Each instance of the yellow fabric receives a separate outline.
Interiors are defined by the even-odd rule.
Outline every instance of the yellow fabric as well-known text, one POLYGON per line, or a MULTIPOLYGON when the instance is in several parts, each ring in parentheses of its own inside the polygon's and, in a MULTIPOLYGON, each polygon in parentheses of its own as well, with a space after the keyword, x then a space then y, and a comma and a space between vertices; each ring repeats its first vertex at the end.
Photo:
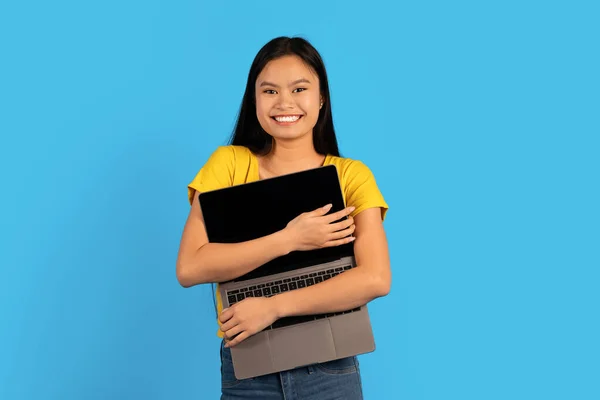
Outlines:
MULTIPOLYGON (((212 154, 193 180, 188 186, 188 199, 191 205, 196 192, 200 193, 259 180, 258 158, 247 148, 242 146, 229 146, 218 147, 212 154)), ((336 165, 344 199, 346 206, 354 206, 355 208, 351 215, 355 216, 366 209, 377 207, 381 208, 382 219, 385 219, 388 207, 378 187, 371 171, 364 163, 356 160, 329 155, 327 155, 323 165, 336 165)), ((222 312, 222 302, 217 290, 216 300, 218 313, 222 312)), ((218 336, 223 338, 223 334, 219 329, 218 336)))

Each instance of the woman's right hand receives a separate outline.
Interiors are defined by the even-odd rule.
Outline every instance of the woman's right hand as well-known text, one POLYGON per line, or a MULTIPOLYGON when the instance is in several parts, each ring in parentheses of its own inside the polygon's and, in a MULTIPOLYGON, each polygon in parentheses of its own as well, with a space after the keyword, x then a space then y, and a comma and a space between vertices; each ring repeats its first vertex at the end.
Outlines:
POLYGON ((354 220, 349 214, 356 208, 352 207, 348 207, 340 211, 326 215, 332 206, 328 205, 312 211, 301 214, 288 223, 283 230, 291 240, 291 246, 293 250, 300 250, 304 251, 327 247, 336 246, 349 243, 353 241, 355 237, 351 236, 355 229, 354 220), (339 220, 347 215, 348 219, 333 223, 339 220))

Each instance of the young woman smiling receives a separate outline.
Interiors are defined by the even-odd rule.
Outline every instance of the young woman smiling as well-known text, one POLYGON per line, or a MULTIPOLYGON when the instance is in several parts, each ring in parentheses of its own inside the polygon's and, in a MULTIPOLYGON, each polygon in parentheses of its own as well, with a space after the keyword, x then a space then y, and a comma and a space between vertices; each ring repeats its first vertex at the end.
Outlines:
POLYGON ((223 339, 221 349, 222 399, 320 399, 362 399, 361 379, 356 356, 245 380, 237 380, 233 372, 230 348, 272 324, 275 320, 286 316, 328 313, 355 308, 387 294, 392 286, 388 249, 383 223, 388 207, 369 168, 363 162, 340 156, 334 128, 327 75, 321 56, 309 42, 300 38, 279 37, 266 44, 257 54, 251 66, 235 130, 230 145, 217 148, 202 167, 187 188, 191 209, 183 230, 176 268, 178 281, 185 287, 206 283, 219 283, 242 275, 273 259, 294 251, 303 251, 353 242, 357 267, 322 283, 269 297, 248 298, 223 311, 221 299, 217 296, 219 335, 223 339), (295 172, 330 164, 336 165, 347 209, 328 215, 329 208, 325 207, 297 216, 281 231, 247 242, 230 244, 212 243, 208 241, 198 200, 198 193, 295 172), (340 223, 332 223, 347 215, 348 219, 340 223))

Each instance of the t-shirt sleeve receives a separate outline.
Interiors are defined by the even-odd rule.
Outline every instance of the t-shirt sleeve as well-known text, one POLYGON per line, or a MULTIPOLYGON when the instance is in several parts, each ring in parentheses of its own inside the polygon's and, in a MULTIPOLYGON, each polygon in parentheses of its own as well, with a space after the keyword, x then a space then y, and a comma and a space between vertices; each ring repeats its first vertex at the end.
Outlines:
POLYGON ((212 153, 206 162, 199 171, 193 180, 188 186, 188 200, 192 205, 194 193, 198 192, 201 193, 232 186, 233 180, 233 174, 235 163, 235 156, 232 148, 228 146, 220 146, 212 153))
POLYGON ((380 191, 375 178, 371 170, 363 163, 359 161, 353 161, 346 171, 347 177, 347 184, 345 189, 346 201, 347 206, 353 206, 356 208, 351 215, 354 216, 367 209, 377 207, 381 209, 382 220, 384 220, 389 207, 380 191))

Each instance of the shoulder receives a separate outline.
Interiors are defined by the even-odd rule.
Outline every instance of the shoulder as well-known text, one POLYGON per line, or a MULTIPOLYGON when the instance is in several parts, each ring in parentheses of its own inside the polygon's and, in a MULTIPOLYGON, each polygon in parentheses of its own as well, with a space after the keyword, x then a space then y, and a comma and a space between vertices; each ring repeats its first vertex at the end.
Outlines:
POLYGON ((211 154, 207 162, 215 162, 224 163, 231 162, 235 163, 238 158, 242 158, 250 156, 251 153, 249 149, 243 146, 229 145, 222 146, 218 146, 211 154))
POLYGON ((253 153, 245 146, 230 145, 218 146, 211 154, 206 162, 202 167, 203 170, 217 169, 221 170, 225 169, 228 173, 232 175, 237 171, 247 170, 252 161, 253 153))
POLYGON ((340 179, 340 183, 347 205, 357 207, 353 214, 356 215, 362 211, 369 208, 380 208, 382 211, 382 218, 385 218, 388 206, 379 188, 372 170, 363 162, 359 160, 343 157, 329 156, 329 164, 335 165, 338 171, 338 175, 340 179))
POLYGON ((375 178, 370 168, 362 161, 345 157, 329 156, 329 163, 335 165, 343 185, 361 178, 375 178))
POLYGON ((248 148, 241 146, 226 145, 217 147, 208 157, 197 173, 193 180, 188 186, 188 196, 191 202, 194 192, 202 192, 214 190, 226 187, 233 185, 235 173, 238 165, 247 164, 251 154, 248 148))

